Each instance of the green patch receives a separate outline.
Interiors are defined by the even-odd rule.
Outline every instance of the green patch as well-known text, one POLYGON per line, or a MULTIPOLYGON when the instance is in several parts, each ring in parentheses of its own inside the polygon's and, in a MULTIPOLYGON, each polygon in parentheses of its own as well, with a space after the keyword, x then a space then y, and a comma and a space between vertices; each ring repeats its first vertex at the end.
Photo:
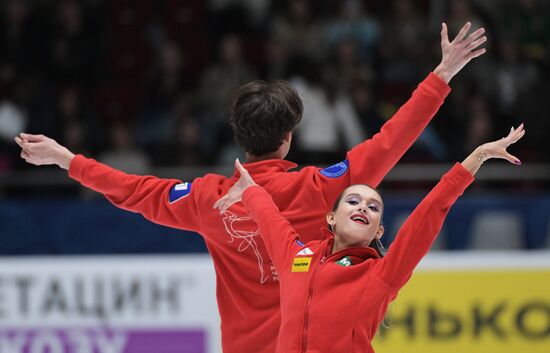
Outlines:
POLYGON ((341 259, 337 261, 336 262, 337 266, 338 265, 347 267, 352 266, 352 262, 350 257, 348 256, 346 256, 341 259))

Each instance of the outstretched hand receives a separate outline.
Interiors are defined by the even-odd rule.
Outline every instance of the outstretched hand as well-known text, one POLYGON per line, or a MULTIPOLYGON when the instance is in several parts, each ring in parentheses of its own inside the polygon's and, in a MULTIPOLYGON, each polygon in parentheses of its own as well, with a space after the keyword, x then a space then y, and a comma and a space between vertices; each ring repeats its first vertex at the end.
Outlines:
POLYGON ((240 175, 239 179, 228 191, 226 195, 221 198, 214 204, 213 209, 219 209, 220 213, 223 213, 230 207, 234 204, 242 200, 242 196, 245 189, 253 185, 257 185, 252 178, 247 170, 242 165, 238 159, 236 159, 235 164, 236 169, 239 171, 240 175))
POLYGON ((492 158, 496 158, 508 160, 509 162, 517 165, 521 165, 521 162, 518 158, 507 152, 507 147, 515 143, 519 140, 525 135, 524 124, 522 123, 517 129, 511 128, 510 132, 507 136, 496 141, 491 142, 484 144, 480 147, 481 151, 484 155, 484 161, 492 158))
POLYGON ((494 158, 504 159, 516 165, 521 165, 521 161, 516 157, 507 151, 508 146, 517 142, 525 135, 524 124, 522 123, 517 129, 511 128, 510 132, 507 136, 496 141, 486 143, 478 147, 462 162, 462 166, 469 171, 472 175, 476 174, 483 163, 488 160, 494 158))
POLYGON ((21 133, 19 136, 15 137, 15 142, 22 148, 21 157, 28 163, 39 166, 42 165, 50 165, 55 164, 62 168, 67 170, 74 155, 66 148, 57 143, 56 141, 46 136, 21 133))
POLYGON ((469 34, 472 24, 467 22, 452 41, 449 41, 448 34, 448 30, 446 24, 442 22, 441 37, 442 61, 434 71, 439 77, 447 83, 469 62, 473 59, 480 56, 487 51, 483 48, 478 47, 487 41, 487 37, 483 35, 486 29, 480 28, 469 34))

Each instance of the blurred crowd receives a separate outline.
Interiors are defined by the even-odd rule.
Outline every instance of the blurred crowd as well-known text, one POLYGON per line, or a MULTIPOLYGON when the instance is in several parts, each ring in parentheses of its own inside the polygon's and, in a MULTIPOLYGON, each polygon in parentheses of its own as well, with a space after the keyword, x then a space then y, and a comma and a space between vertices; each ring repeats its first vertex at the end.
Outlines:
POLYGON ((550 71, 550 2, 533 0, 476 1, 472 0, 284 0, 4 0, 0 2, 0 173, 25 168, 12 137, 21 131, 47 134, 73 150, 130 171, 141 172, 156 166, 230 164, 237 151, 228 123, 229 105, 238 86, 254 79, 287 79, 298 89, 306 104, 303 120, 297 130, 291 159, 298 162, 319 163, 337 162, 348 148, 377 132, 420 82, 441 61, 440 37, 441 21, 447 22, 451 39, 466 21, 487 28, 488 53, 473 62, 451 82, 452 92, 439 114, 404 160, 411 162, 445 162, 462 159, 473 147, 507 133, 511 125, 526 122, 529 137, 513 152, 525 161, 550 162, 550 129, 549 125, 550 71))

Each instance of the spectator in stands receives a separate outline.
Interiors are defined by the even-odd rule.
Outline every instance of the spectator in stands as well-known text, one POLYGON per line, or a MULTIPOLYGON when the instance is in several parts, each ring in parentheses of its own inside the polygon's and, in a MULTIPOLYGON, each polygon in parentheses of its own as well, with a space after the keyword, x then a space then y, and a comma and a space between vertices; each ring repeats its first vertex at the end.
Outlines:
POLYGON ((219 61, 207 69, 204 73, 200 81, 199 92, 199 105, 201 120, 201 140, 209 154, 207 155, 215 157, 215 152, 220 150, 225 145, 232 142, 232 137, 226 128, 227 116, 227 112, 230 105, 233 94, 238 87, 254 78, 256 76, 254 72, 245 61, 240 39, 237 35, 229 34, 222 38, 219 44, 219 61))
POLYGON ((33 33, 34 26, 31 22, 29 4, 23 0, 8 0, 0 2, 0 63, 3 67, 2 77, 8 74, 5 70, 17 71, 17 68, 24 70, 28 70, 32 68, 38 59, 35 56, 36 48, 39 44, 35 39, 37 33, 33 33))
POLYGON ((548 58, 548 53, 550 41, 550 5, 547 1, 527 0, 505 2, 501 6, 500 19, 502 28, 511 28, 518 36, 518 42, 522 56, 528 59, 542 62, 548 58))
POLYGON ((352 87, 355 82, 360 80, 370 82, 374 81, 375 77, 374 68, 366 61, 361 59, 361 55, 358 52, 358 41, 351 37, 343 37, 337 42, 331 50, 328 62, 324 66, 322 74, 324 79, 328 84, 329 94, 338 95, 349 95, 351 91, 352 87))
POLYGON ((316 17, 314 8, 311 0, 295 0, 286 2, 287 6, 284 13, 276 16, 272 25, 272 37, 284 45, 287 49, 291 58, 296 57, 304 57, 310 60, 319 61, 323 59, 326 51, 326 44, 324 41, 325 32, 323 23, 316 17))
POLYGON ((99 49, 97 37, 97 30, 88 27, 86 21, 83 6, 80 1, 72 0, 63 0, 58 2, 52 9, 51 24, 52 32, 49 41, 49 65, 50 77, 53 77, 56 81, 65 83, 74 82, 89 82, 96 79, 95 74, 98 72, 94 69, 98 62, 99 49))
POLYGON ((173 122, 173 127, 163 140, 157 142, 156 147, 152 154, 155 156, 155 164, 164 166, 177 165, 200 165, 206 159, 201 140, 200 130, 197 112, 193 95, 189 92, 181 91, 175 98, 169 112, 170 118, 173 122))
POLYGON ((98 159, 103 162, 125 172, 144 175, 149 173, 151 164, 147 155, 141 150, 136 148, 133 139, 133 134, 128 124, 124 124, 120 122, 115 122, 108 128, 108 135, 110 148, 102 153, 98 159))
POLYGON ((291 78, 292 83, 306 103, 301 123, 297 126, 295 132, 298 161, 304 163, 329 163, 343 153, 347 148, 356 144, 365 138, 362 127, 347 94, 339 94, 329 95, 330 91, 328 84, 322 77, 321 72, 316 64, 305 60, 302 64, 302 70, 291 78))
MULTIPOLYGON (((381 35, 380 47, 381 59, 383 63, 382 72, 382 79, 391 84, 406 85, 417 81, 420 74, 424 68, 418 64, 426 61, 425 54, 427 52, 426 39, 427 35, 426 20, 417 10, 413 1, 409 0, 398 0, 391 3, 391 13, 383 20, 383 31, 381 35)), ((453 27, 449 27, 456 31, 457 29, 453 27)))
MULTIPOLYGON (((446 1, 420 1, 402 0, 383 3, 349 0, 338 2, 326 0, 271 1, 271 9, 284 8, 280 13, 269 14, 269 1, 238 0, 207 2, 187 2, 169 1, 160 5, 151 5, 148 1, 126 2, 63 0, 54 3, 45 1, 0 0, 0 90, 9 95, 29 118, 28 130, 51 134, 55 123, 56 95, 58 88, 77 82, 87 98, 96 101, 98 115, 106 120, 132 120, 150 114, 149 105, 142 98, 163 96, 161 84, 156 85, 151 78, 143 85, 143 74, 152 71, 158 78, 164 55, 150 61, 149 45, 164 50, 162 31, 186 51, 180 58, 185 63, 185 85, 200 87, 200 79, 220 63, 212 60, 208 52, 218 33, 227 34, 231 28, 255 28, 254 34, 246 34, 248 49, 251 35, 256 42, 271 43, 266 52, 254 51, 255 66, 249 66, 250 75, 246 80, 255 78, 254 71, 261 71, 261 78, 288 78, 288 72, 295 72, 295 56, 305 56, 326 63, 326 56, 330 54, 328 82, 347 87, 357 67, 366 66, 369 85, 375 88, 377 102, 388 102, 391 107, 399 106, 425 71, 432 67, 431 53, 439 49, 438 43, 430 44, 437 31, 427 32, 425 23, 428 13, 432 24, 447 20, 452 31, 456 30, 466 19, 486 24, 494 43, 509 41, 487 55, 455 81, 455 92, 466 87, 465 102, 469 101, 475 92, 489 98, 492 126, 510 125, 519 110, 526 120, 537 121, 537 127, 523 146, 532 151, 533 161, 548 158, 539 147, 549 129, 539 113, 544 108, 545 86, 550 70, 548 50, 550 41, 550 3, 534 0, 486 2, 468 0, 446 1), (242 17, 247 23, 235 26, 234 19, 212 24, 210 15, 218 10, 219 18, 230 12, 220 11, 228 8, 235 4, 245 11, 242 17), (375 24, 380 25, 378 39, 371 48, 375 24), (408 38, 420 38, 414 45, 402 41, 408 38), (379 60, 370 63, 372 53, 379 60), (408 54, 415 59, 405 62, 408 54), (401 68, 406 75, 396 74, 401 68), (416 72, 417 78, 406 77, 416 72)), ((200 161, 204 164, 217 160, 218 146, 231 140, 229 134, 208 133, 210 127, 207 123, 200 126, 201 139, 209 148, 208 158, 200 161)), ((466 127, 464 123, 459 130, 449 125, 437 130, 450 151, 463 142, 466 127), (463 131, 452 137, 453 131, 463 131)), ((209 94, 218 95, 218 90, 207 90, 197 102, 210 101, 209 94)), ((335 93, 330 85, 322 87, 330 97, 335 93)), ((459 112, 467 107, 467 103, 453 107, 459 112)), ((449 157, 461 157, 460 152, 450 152, 449 157)), ((464 115, 456 112, 457 126, 464 115)), ((157 130, 144 128, 139 131, 153 132, 157 130)), ((444 108, 451 116, 450 104, 444 108)), ((222 123, 227 116, 219 115, 222 123)), ((205 122, 207 116, 198 115, 205 122)), ((153 126, 165 128, 163 123, 153 126)))
POLYGON ((272 37, 268 37, 266 45, 266 50, 265 61, 260 70, 260 78, 268 81, 280 79, 286 79, 288 74, 289 55, 288 48, 280 41, 272 37))
POLYGON ((102 144, 103 138, 102 130, 99 123, 90 107, 86 103, 81 89, 74 85, 70 85, 60 89, 57 99, 57 105, 54 113, 55 117, 56 125, 54 136, 72 149, 81 153, 96 154, 98 146, 102 144))
POLYGON ((474 5, 471 0, 453 0, 447 2, 448 9, 448 19, 449 31, 457 30, 461 27, 463 22, 467 20, 471 22, 475 26, 479 26, 487 28, 487 24, 479 13, 474 5))
POLYGON ((483 142, 493 138, 494 134, 494 128, 492 124, 491 114, 488 106, 488 102, 480 96, 471 99, 468 105, 469 114, 468 114, 466 134, 464 141, 463 151, 471 150, 483 142))
POLYGON ((378 42, 380 38, 380 27, 378 21, 365 11, 361 0, 346 0, 339 3, 338 17, 328 23, 326 34, 326 38, 331 48, 339 46, 341 42, 347 39, 351 39, 356 45, 356 53, 357 57, 361 62, 372 63, 375 59, 378 42))
POLYGON ((178 46, 173 42, 166 42, 159 48, 157 65, 151 73, 148 81, 146 82, 144 100, 141 111, 138 118, 136 129, 136 142, 147 150, 151 155, 155 164, 165 159, 162 155, 164 152, 162 147, 171 136, 176 128, 177 122, 173 112, 173 107, 179 95, 184 92, 193 90, 192 83, 187 80, 183 72, 184 58, 178 46))

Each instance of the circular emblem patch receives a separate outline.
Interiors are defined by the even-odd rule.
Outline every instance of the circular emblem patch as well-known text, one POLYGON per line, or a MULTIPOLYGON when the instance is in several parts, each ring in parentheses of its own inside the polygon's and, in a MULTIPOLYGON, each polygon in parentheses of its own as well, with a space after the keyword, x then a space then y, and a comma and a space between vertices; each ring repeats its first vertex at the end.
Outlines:
POLYGON ((334 178, 339 177, 346 173, 349 167, 349 162, 348 160, 344 160, 344 161, 320 170, 320 173, 325 176, 330 178, 334 178))

